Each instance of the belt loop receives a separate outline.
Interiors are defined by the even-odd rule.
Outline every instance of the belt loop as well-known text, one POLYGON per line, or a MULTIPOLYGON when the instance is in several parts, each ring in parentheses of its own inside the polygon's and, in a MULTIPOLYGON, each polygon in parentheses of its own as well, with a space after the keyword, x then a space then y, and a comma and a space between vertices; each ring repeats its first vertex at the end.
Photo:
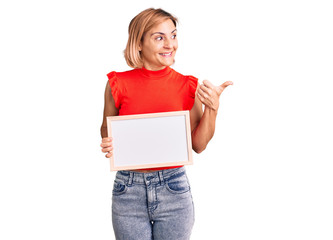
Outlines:
POLYGON ((128 186, 131 186, 133 182, 133 177, 134 173, 132 172, 130 172, 130 174, 128 182, 128 186))
POLYGON ((158 171, 159 178, 160 182, 160 184, 164 183, 163 172, 162 171, 158 171))

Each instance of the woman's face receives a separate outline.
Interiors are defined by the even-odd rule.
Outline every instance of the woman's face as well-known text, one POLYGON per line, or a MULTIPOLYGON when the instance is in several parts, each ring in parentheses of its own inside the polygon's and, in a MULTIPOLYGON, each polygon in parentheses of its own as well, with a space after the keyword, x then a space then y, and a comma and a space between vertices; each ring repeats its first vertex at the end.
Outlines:
POLYGON ((172 20, 168 19, 155 26, 149 31, 145 34, 142 42, 139 47, 139 49, 141 52, 141 56, 143 61, 143 65, 146 69, 155 71, 163 69, 167 66, 171 66, 174 62, 175 53, 178 47, 178 42, 176 37, 177 31, 175 26, 172 20))

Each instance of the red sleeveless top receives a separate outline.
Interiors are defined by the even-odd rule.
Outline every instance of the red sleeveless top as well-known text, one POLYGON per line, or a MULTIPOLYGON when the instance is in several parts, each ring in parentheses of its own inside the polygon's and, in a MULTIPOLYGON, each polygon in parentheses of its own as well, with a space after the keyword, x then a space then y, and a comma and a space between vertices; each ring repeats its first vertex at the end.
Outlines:
MULTIPOLYGON (((185 76, 168 67, 164 68, 164 69, 156 71, 151 71, 144 68, 121 72, 111 72, 107 74, 109 81, 116 108, 119 110, 119 115, 143 114, 152 113, 176 111, 191 110, 194 103, 195 93, 197 87, 198 79, 192 76, 185 76)), ((181 167, 179 166, 171 166, 173 167, 152 168, 144 170, 160 170, 181 167)))

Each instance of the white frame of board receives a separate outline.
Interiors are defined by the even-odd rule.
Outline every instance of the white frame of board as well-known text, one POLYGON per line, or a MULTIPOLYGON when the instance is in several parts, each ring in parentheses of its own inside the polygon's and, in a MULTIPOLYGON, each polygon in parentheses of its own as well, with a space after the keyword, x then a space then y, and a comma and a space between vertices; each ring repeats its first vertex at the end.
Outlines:
POLYGON ((187 165, 193 164, 192 153, 191 131, 190 124, 189 111, 177 111, 175 112, 167 112, 147 114, 128 115, 118 116, 111 116, 107 117, 107 122, 108 136, 113 138, 113 153, 110 159, 110 171, 140 169, 187 165), (158 145, 157 141, 149 140, 149 136, 156 137, 156 134, 160 134, 158 137, 162 143, 158 145), (136 154, 130 160, 128 155, 134 150, 136 154), (135 158, 135 164, 128 163, 135 158), (148 120, 145 124, 143 120, 148 120), (151 144, 157 144, 155 147, 151 144), (169 146, 162 146, 162 144, 167 145, 169 146), (176 160, 170 161, 171 158, 176 160), (128 120, 136 120, 134 121, 126 121, 128 120), (154 157, 154 160, 149 159, 154 157), (165 161, 166 158, 170 160, 165 161), (149 128, 147 125, 149 122, 149 128), (117 151, 117 145, 119 150, 117 151), (157 162, 151 162, 157 160, 157 162))

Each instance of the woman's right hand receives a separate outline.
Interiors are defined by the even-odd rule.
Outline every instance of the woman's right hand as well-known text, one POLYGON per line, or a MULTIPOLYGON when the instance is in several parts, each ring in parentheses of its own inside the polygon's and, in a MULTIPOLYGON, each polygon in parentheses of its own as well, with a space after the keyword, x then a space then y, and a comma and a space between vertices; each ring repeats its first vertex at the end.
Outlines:
POLYGON ((112 138, 110 137, 104 137, 106 138, 102 138, 102 142, 100 146, 102 147, 102 152, 104 153, 108 153, 104 156, 107 158, 110 158, 112 156, 113 152, 112 153, 113 149, 112 138))

